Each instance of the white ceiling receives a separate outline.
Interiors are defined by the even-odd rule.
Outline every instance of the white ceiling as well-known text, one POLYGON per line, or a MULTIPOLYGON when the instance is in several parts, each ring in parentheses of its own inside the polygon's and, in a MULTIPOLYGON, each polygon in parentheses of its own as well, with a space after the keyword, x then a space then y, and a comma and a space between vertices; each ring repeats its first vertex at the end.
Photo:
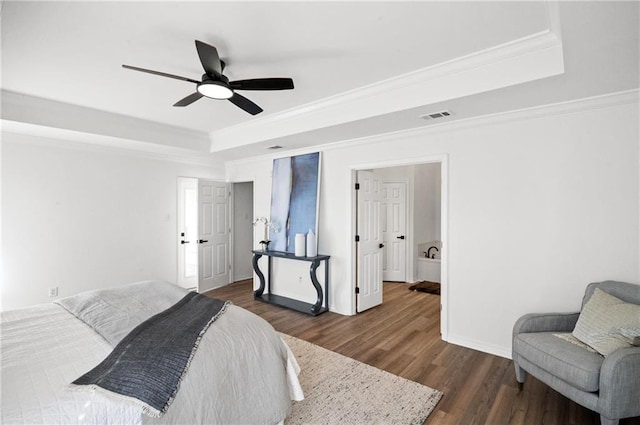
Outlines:
POLYGON ((451 120, 639 88, 639 2, 193 2, 2 2, 2 62, 3 124, 21 122, 201 152, 212 150, 215 156, 229 159, 266 154, 264 147, 279 143, 289 149, 376 133, 433 124, 416 117, 442 108, 456 111, 451 120), (294 78, 295 91, 241 92, 265 110, 255 118, 228 102, 204 98, 186 108, 175 108, 171 105, 196 89, 193 84, 123 69, 121 63, 199 79, 202 71, 194 45, 195 38, 216 46, 227 67, 224 73, 231 79, 284 76, 294 78), (494 70, 489 78, 478 72, 482 69, 494 70), (525 52, 538 54, 524 62, 525 52), (506 68, 506 57, 518 67, 506 68), (554 45, 561 54, 548 55, 554 45), (118 123, 108 127, 100 122, 118 123))

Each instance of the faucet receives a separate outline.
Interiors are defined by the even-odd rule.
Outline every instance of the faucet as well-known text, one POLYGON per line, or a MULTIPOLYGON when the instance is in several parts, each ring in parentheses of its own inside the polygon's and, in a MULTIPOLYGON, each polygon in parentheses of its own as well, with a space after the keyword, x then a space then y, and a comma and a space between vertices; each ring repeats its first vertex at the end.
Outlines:
POLYGON ((426 257, 429 258, 435 258, 435 254, 434 254, 430 256, 431 249, 436 249, 434 250, 439 251, 437 247, 435 246, 431 246, 426 253, 426 257))

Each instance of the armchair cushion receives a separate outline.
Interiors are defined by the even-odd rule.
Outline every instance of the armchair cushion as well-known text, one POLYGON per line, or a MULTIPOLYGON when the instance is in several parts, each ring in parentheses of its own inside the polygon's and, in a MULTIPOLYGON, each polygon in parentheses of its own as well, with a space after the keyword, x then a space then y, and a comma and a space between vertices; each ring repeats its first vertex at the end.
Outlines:
POLYGON ((597 288, 584 306, 580 315, 573 333, 575 337, 592 347, 605 356, 620 348, 632 347, 634 337, 640 335, 640 305, 628 303, 597 288))
POLYGON ((543 332, 539 333, 522 333, 515 336, 513 343, 514 352, 523 358, 571 385, 583 391, 594 392, 599 390, 600 376, 600 371, 604 358, 600 354, 591 352, 583 348, 556 337, 553 332, 543 332))

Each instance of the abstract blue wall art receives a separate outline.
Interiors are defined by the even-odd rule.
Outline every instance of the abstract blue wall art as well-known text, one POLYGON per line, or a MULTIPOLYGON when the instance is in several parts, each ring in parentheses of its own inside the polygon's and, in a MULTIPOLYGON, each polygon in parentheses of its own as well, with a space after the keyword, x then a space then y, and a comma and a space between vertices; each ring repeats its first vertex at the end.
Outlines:
POLYGON ((295 252, 294 242, 296 233, 302 233, 307 234, 310 229, 317 235, 319 196, 320 162, 320 152, 310 154, 274 159, 273 166, 273 174, 271 200, 271 208, 270 249, 278 251, 295 252))

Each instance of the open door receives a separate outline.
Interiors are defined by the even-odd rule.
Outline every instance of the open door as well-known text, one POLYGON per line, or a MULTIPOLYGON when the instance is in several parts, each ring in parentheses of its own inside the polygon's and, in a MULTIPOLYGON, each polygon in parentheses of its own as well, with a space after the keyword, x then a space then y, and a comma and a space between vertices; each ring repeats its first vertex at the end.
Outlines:
POLYGON ((357 211, 357 278, 357 311, 361 312, 381 304, 383 299, 383 281, 382 277, 383 249, 381 213, 382 197, 381 183, 374 173, 367 171, 357 171, 357 178, 356 205, 357 211))
POLYGON ((228 284, 229 280, 230 259, 229 255, 230 235, 229 206, 230 195, 229 184, 221 182, 198 180, 198 211, 199 215, 198 238, 198 292, 204 292, 228 284))
POLYGON ((197 244, 198 236, 198 203, 197 199, 198 187, 198 180, 194 178, 178 177, 178 210, 177 214, 178 222, 178 273, 177 284, 187 289, 196 289, 198 285, 198 248, 197 244))

